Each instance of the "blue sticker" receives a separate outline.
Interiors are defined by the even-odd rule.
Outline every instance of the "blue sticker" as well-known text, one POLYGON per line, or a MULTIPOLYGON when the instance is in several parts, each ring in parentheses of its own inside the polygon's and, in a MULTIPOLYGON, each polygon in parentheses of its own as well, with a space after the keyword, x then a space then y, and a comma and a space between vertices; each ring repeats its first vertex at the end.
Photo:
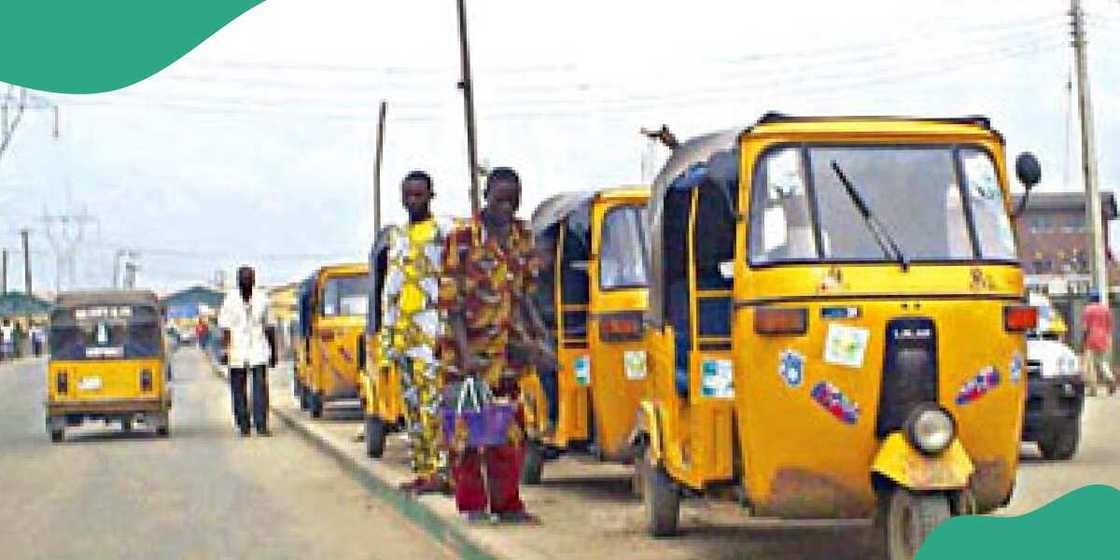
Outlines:
POLYGON ((1021 378, 1024 365, 1022 356, 1017 351, 1013 356, 1008 370, 1009 378, 1012 383, 1018 383, 1021 378))
POLYGON ((803 356, 797 352, 792 350, 786 350, 781 353, 779 361, 779 373, 788 386, 795 388, 801 386, 804 378, 804 368, 805 361, 803 356))

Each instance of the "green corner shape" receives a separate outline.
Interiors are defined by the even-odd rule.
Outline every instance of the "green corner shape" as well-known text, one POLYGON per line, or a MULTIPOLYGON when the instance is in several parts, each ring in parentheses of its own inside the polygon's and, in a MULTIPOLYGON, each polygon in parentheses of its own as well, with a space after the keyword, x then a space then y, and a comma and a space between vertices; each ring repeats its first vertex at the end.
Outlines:
POLYGON ((1004 518, 983 516, 968 516, 954 518, 942 524, 929 536, 916 556, 916 560, 957 560, 967 558, 1010 558, 1022 560, 1066 558, 1079 560, 1110 559, 1117 557, 1116 546, 1110 541, 1120 520, 1120 490, 1106 485, 1091 485, 1073 491, 1037 510, 1021 516, 1004 518))
POLYGON ((73 94, 100 93, 132 85, 159 72, 193 49, 224 26, 264 0, 0 0, 4 31, 0 35, 0 46, 5 54, 0 57, 0 81, 37 90, 73 94))

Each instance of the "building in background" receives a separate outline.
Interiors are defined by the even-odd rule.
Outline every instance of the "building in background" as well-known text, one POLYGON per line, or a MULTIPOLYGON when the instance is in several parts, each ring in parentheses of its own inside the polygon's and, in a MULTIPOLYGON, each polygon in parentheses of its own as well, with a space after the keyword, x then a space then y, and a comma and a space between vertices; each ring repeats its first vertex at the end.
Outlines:
MULTIPOLYGON (((1048 295, 1056 308, 1062 314, 1070 329, 1068 342, 1078 346, 1081 337, 1080 318, 1082 308, 1089 302, 1094 291, 1092 287, 1092 241, 1087 216, 1085 194, 1078 192, 1037 192, 1031 194, 1026 208, 1015 224, 1019 242, 1019 253, 1025 272, 1025 282, 1028 291, 1048 295)), ((1101 196, 1103 227, 1108 265, 1108 278, 1114 314, 1120 322, 1120 267, 1110 250, 1110 225, 1118 216, 1116 199, 1112 192, 1103 192, 1101 196)), ((1114 334, 1114 347, 1120 348, 1120 328, 1114 334)), ((1019 204, 1021 194, 1014 197, 1015 207, 1019 204)), ((1120 358, 1120 352, 1115 352, 1114 359, 1120 358)))

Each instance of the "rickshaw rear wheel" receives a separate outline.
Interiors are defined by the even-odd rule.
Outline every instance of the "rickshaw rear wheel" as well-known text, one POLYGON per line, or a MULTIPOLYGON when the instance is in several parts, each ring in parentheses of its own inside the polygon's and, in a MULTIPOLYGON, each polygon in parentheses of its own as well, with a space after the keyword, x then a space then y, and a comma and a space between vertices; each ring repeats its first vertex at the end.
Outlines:
POLYGON ((668 537, 677 535, 680 506, 680 491, 677 485, 669 476, 665 469, 653 459, 648 448, 646 454, 639 462, 640 468, 644 471, 640 474, 643 485, 642 496, 648 518, 649 530, 653 537, 668 537))
POLYGON ((50 436, 52 443, 62 442, 64 438, 64 429, 52 429, 50 432, 50 436))
POLYGON ((319 418, 322 416, 323 408, 323 402, 322 397, 315 393, 311 393, 309 400, 310 413, 313 418, 319 418))
POLYGON ((128 417, 125 417, 120 420, 122 432, 132 432, 132 419, 128 417))
POLYGON ((167 438, 170 434, 170 425, 169 416, 167 413, 163 413, 160 417, 156 429, 156 433, 158 437, 167 438))
POLYGON ((1077 418, 1056 423, 1053 428, 1049 429, 1043 437, 1039 439, 1038 445, 1043 457, 1048 460, 1070 460, 1074 455, 1079 445, 1080 433, 1080 423, 1077 418))
POLYGON ((526 448, 520 476, 522 484, 529 485, 540 485, 542 478, 545 459, 544 454, 544 446, 539 442, 530 440, 526 442, 526 448))
POLYGON ((919 548, 935 528, 950 517, 950 505, 948 496, 942 493, 919 493, 897 486, 891 489, 881 498, 875 524, 881 535, 885 554, 882 556, 888 560, 912 560, 916 555, 919 548))
POLYGON ((367 415, 365 419, 365 430, 366 452, 368 457, 376 459, 382 457, 384 451, 386 436, 386 428, 384 422, 378 417, 374 415, 367 415))
POLYGON ((305 385, 304 386, 301 382, 300 387, 299 402, 301 410, 306 411, 310 409, 310 393, 305 385))

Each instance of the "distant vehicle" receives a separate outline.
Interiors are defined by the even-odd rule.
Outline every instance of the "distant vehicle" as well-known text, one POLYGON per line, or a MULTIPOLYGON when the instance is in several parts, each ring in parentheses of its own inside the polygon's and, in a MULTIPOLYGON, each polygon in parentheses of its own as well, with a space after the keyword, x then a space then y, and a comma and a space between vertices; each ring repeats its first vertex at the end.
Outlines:
POLYGON ((1075 352, 1060 339, 1067 329, 1065 322, 1049 300, 1044 296, 1031 294, 1030 304, 1039 309, 1039 327, 1028 333, 1026 370, 1028 389, 1022 441, 1037 442, 1044 459, 1069 460, 1076 452, 1080 437, 1080 420, 1083 409, 1085 389, 1080 362, 1075 352))

